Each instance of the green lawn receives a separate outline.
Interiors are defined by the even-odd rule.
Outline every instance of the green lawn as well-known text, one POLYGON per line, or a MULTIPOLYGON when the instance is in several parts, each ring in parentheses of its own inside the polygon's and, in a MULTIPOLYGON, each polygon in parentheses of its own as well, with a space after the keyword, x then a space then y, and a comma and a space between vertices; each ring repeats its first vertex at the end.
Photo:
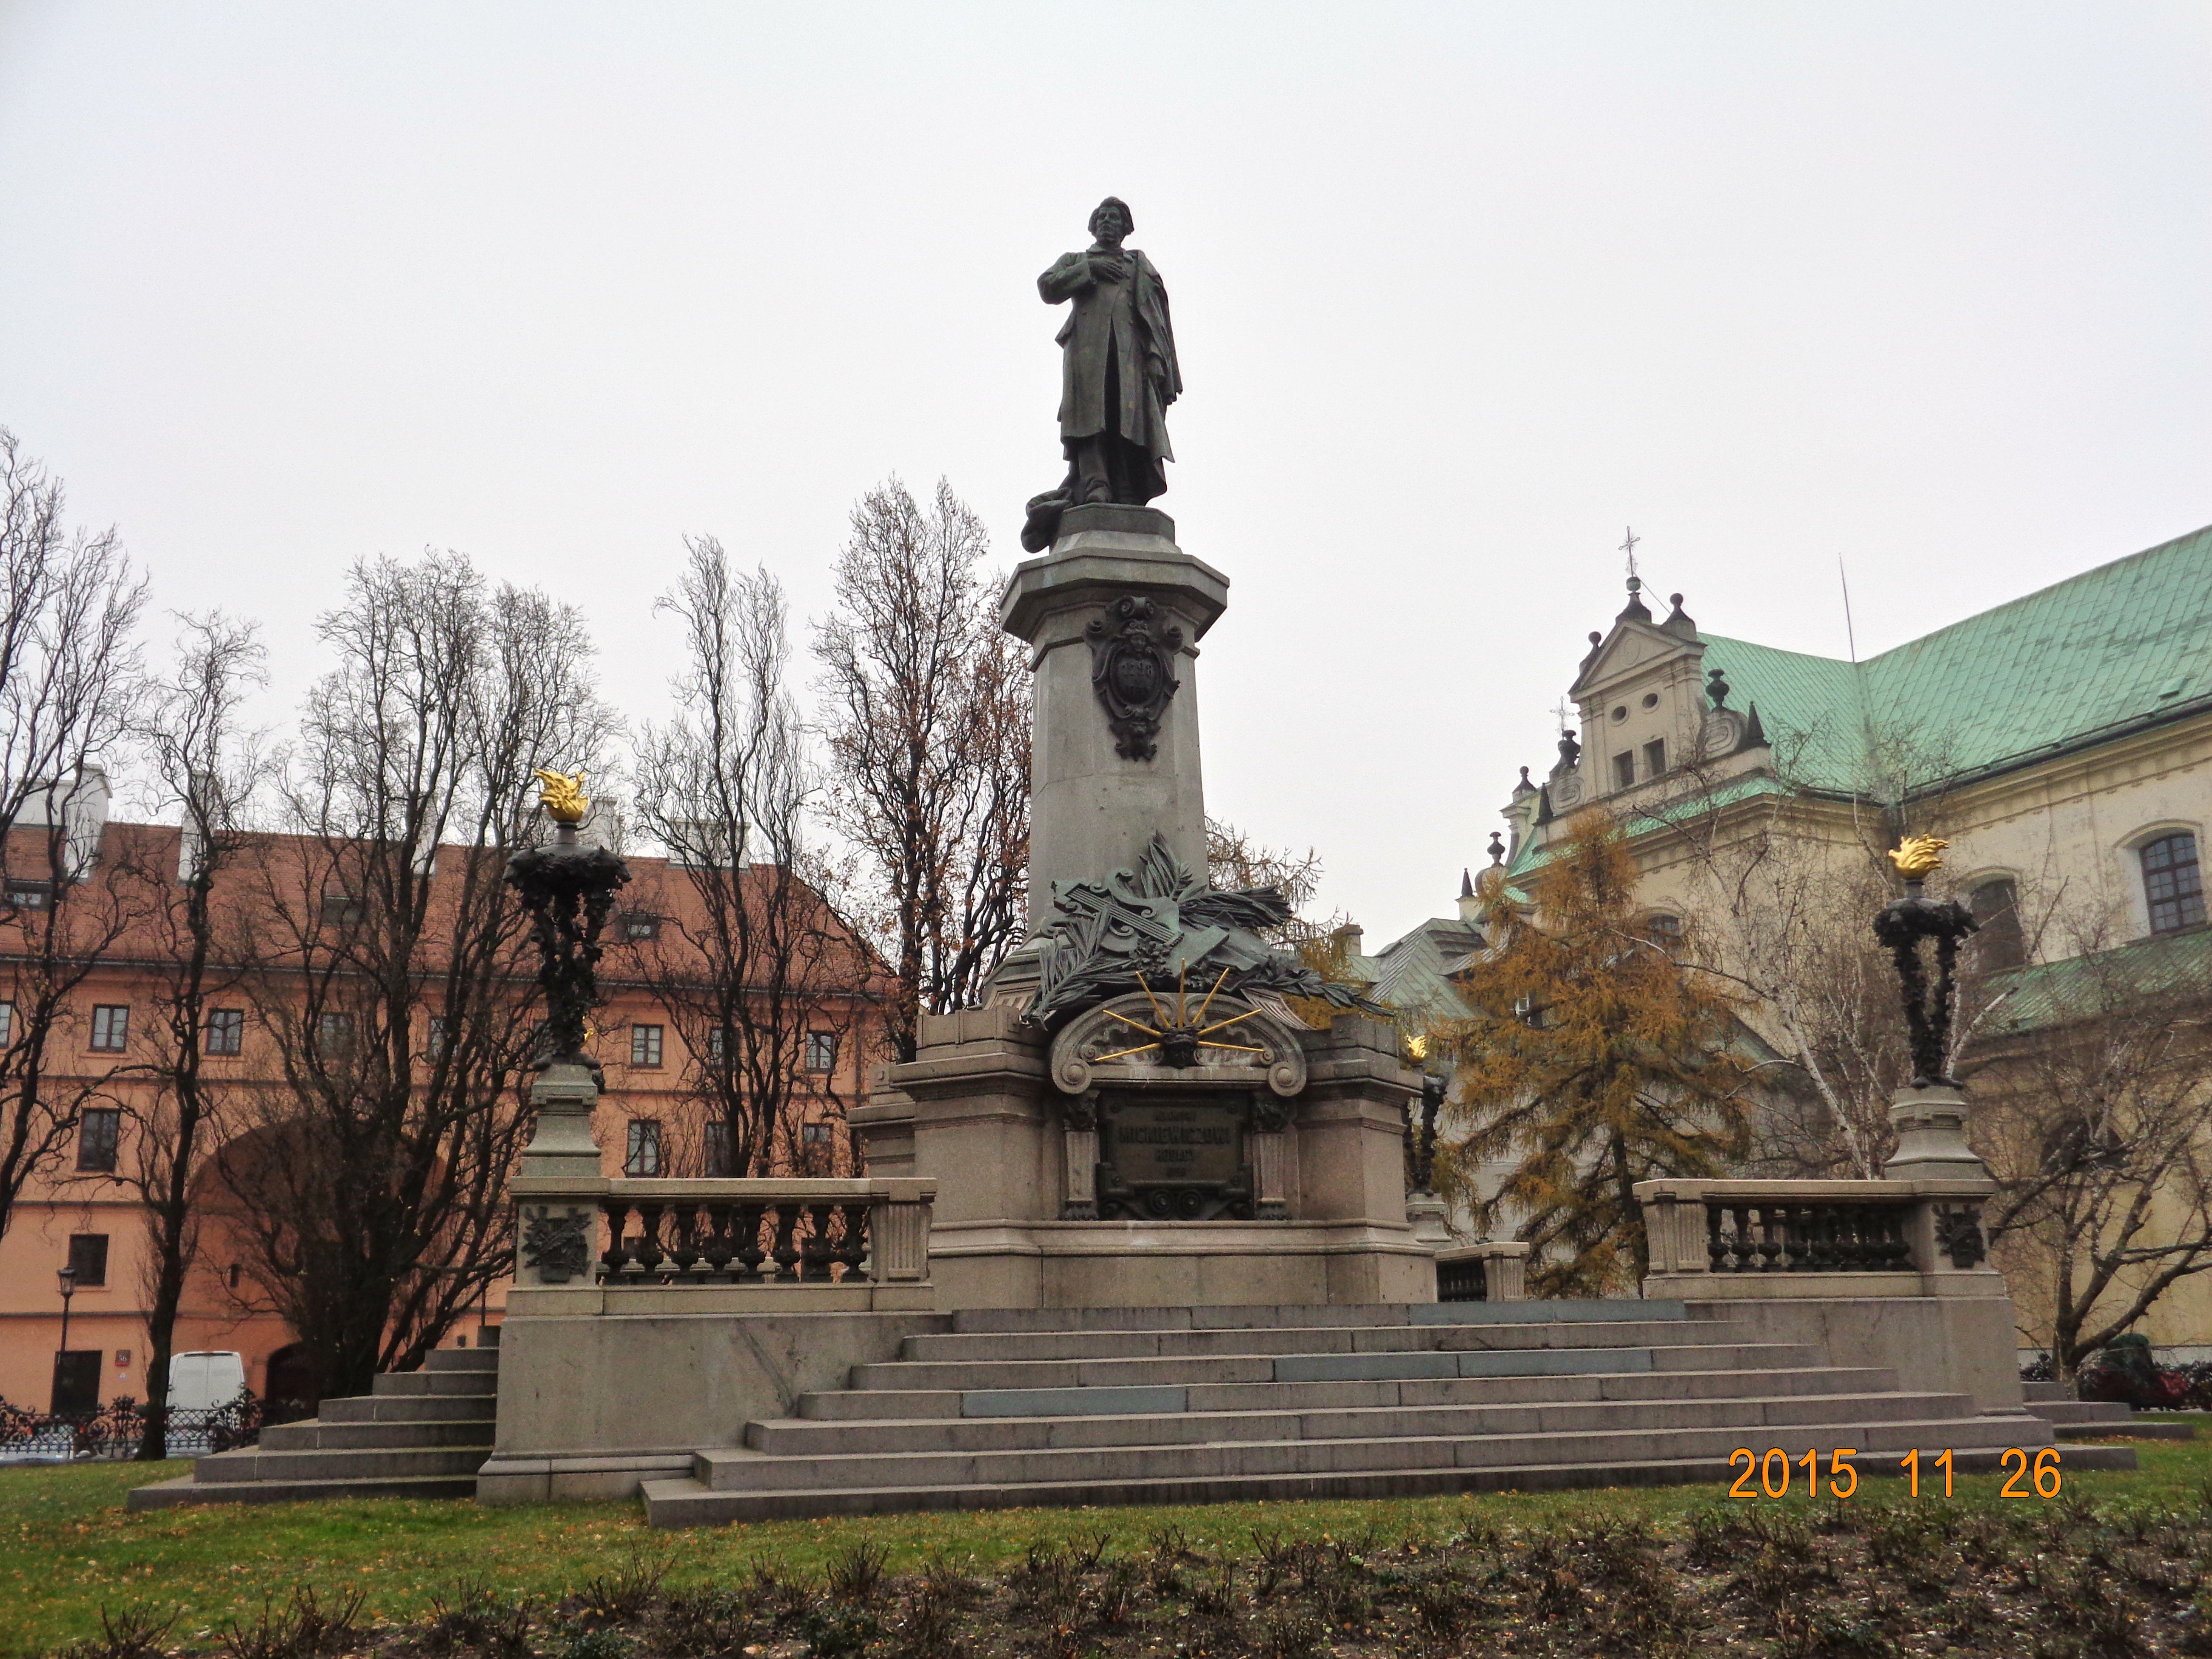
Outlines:
MULTIPOLYGON (((210 1650, 231 1619, 251 1620, 270 1594, 283 1602, 296 1585, 364 1588, 369 1611, 387 1620, 415 1617, 463 1577, 556 1601, 641 1549, 666 1561, 670 1588, 732 1580, 763 1558, 810 1575, 863 1540, 886 1547, 895 1573, 942 1556, 968 1572, 991 1573, 1020 1562, 1032 1542, 1108 1531, 1114 1552, 1136 1552, 1170 1522, 1206 1554, 1248 1553, 1255 1530, 1291 1540, 1371 1534, 1387 1540, 1440 1537, 1475 1522, 1527 1529, 1589 1522, 1601 1516, 1642 1516, 1672 1534, 1686 1512, 1723 1500, 1723 1487, 1700 1486, 1381 1500, 1066 1511, 1023 1510, 760 1523, 684 1532, 651 1532, 630 1502, 484 1510, 467 1503, 386 1500, 269 1506, 214 1506, 132 1515, 121 1507, 129 1487, 185 1472, 176 1464, 0 1468, 0 1656, 25 1659, 98 1632, 100 1612, 144 1605, 182 1610, 170 1638, 190 1650, 210 1650)), ((2202 1417, 2194 1443, 2137 1442, 2138 1473, 2069 1476, 2065 1497, 2198 1510, 2212 1485, 2212 1416, 2202 1417)), ((1959 1498, 2017 1511, 2021 1502, 1998 1498, 1996 1477, 1961 1477, 1959 1498)), ((1864 1480, 1856 1503, 1898 1505, 1908 1502, 1901 1480, 1864 1480)), ((1940 1497, 1940 1477, 1923 1473, 1923 1494, 1940 1497)))

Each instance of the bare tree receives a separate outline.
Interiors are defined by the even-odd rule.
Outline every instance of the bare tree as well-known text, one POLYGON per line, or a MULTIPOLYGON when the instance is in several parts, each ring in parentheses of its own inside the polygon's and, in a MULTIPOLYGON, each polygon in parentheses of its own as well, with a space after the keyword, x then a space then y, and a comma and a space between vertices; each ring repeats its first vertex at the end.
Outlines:
POLYGON ((346 599, 318 628, 338 661, 307 700, 300 761, 280 790, 289 836, 271 848, 251 919, 253 1002, 275 1045, 283 1082, 222 1154, 229 1224, 246 1243, 258 1297, 281 1312, 320 1363, 325 1389, 362 1391, 376 1371, 414 1367, 512 1261, 504 1186, 527 1126, 520 1088, 536 1030, 526 919, 502 875, 507 857, 542 832, 527 782, 536 765, 595 766, 609 726, 587 671, 591 649, 580 614, 536 592, 488 585, 462 556, 432 554, 410 565, 384 558, 352 570, 346 599))
POLYGON ((895 987, 887 1011, 888 1037, 897 1059, 913 1058, 919 1016, 976 1004, 993 972, 1021 936, 1025 915, 1029 823, 1030 686, 1023 646, 997 628, 994 590, 981 567, 989 548, 983 524, 942 480, 927 512, 895 477, 860 498, 836 568, 837 609, 818 631, 831 778, 828 803, 832 823, 861 851, 868 874, 861 915, 892 967, 895 987))
POLYGON ((100 858, 107 786, 100 762, 128 732, 140 674, 133 631, 144 594, 112 531, 94 533, 66 527, 63 486, 0 428, 0 972, 5 975, 6 1030, 0 1034, 0 1236, 4 1236, 27 1182, 53 1166, 78 1127, 82 1107, 103 1091, 109 1067, 74 1078, 58 1072, 55 1038, 75 1029, 74 992, 126 927, 129 915, 113 884, 89 881, 100 858))
POLYGON ((166 1409, 177 1318, 199 1243, 199 1185, 222 1140, 235 1099, 256 1087, 206 1066, 208 1054, 233 1055, 243 1049, 244 1008, 217 1006, 244 1001, 236 952, 233 872, 247 844, 247 812, 269 770, 260 739, 241 726, 241 704, 265 679, 254 626, 211 614, 185 618, 173 672, 156 690, 142 740, 157 787, 156 810, 176 809, 182 819, 173 869, 149 863, 134 872, 143 893, 142 954, 152 965, 149 1031, 152 1058, 132 1067, 144 1085, 124 1095, 131 1144, 117 1176, 138 1195, 149 1246, 145 1267, 149 1335, 148 1401, 138 1457, 155 1462, 167 1456, 166 1409))
POLYGON ((667 725, 646 728, 638 744, 636 815, 640 827, 668 849, 671 884, 644 939, 630 945, 635 971, 671 1016, 686 1050, 684 1087, 716 1144, 680 1150, 686 1161, 717 1174, 763 1175, 793 1167, 799 1107, 811 1100, 840 1110, 836 1068, 811 1067, 808 1048, 823 1042, 846 1048, 871 998, 873 959, 827 897, 831 874, 806 831, 819 786, 787 684, 787 608, 781 586, 763 568, 749 576, 732 572, 724 550, 711 537, 691 539, 684 577, 657 608, 683 624, 688 659, 674 685, 677 708, 667 725))
POLYGON ((2015 1030, 1992 1030, 1974 1054, 1975 1137, 2002 1185, 1983 1218, 2063 1376, 2070 1378, 2085 1359, 2140 1320, 2177 1282, 2212 1269, 2212 1152, 2204 1141, 2204 1115, 2212 1100, 2212 998, 2191 959, 2173 960, 2159 941, 2113 950, 2095 936, 2075 940, 2076 955, 2041 970, 2015 1030))

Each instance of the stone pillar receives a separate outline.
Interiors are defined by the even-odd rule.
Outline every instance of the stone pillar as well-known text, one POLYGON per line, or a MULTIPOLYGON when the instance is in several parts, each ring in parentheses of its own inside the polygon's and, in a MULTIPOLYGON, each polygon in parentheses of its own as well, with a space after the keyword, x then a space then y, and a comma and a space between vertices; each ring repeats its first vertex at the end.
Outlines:
POLYGON ((1894 1180, 1990 1179, 1987 1166, 1967 1144, 1963 1131, 1970 1112, 1962 1093, 1952 1085, 1900 1089, 1893 1096, 1888 1116, 1899 1138, 1897 1151, 1883 1168, 1886 1177, 1894 1180))
MULTIPOLYGON (((1176 546, 1172 519, 1149 507, 1090 505, 1067 509, 1051 553, 1018 565, 1001 603, 1001 626, 1030 644, 1035 683, 1030 852, 1031 927, 1051 918, 1054 882, 1099 878, 1135 863, 1157 830, 1190 869, 1205 869, 1206 848, 1195 666, 1197 642, 1225 609, 1228 579, 1176 546), (1177 683, 1163 704, 1148 705, 1156 732, 1117 731, 1093 678, 1111 644, 1133 625, 1159 641, 1167 676, 1177 683), (1128 611, 1115 609, 1124 599, 1139 603, 1128 611)), ((1125 674, 1116 682, 1123 693, 1143 690, 1140 674, 1125 674)))

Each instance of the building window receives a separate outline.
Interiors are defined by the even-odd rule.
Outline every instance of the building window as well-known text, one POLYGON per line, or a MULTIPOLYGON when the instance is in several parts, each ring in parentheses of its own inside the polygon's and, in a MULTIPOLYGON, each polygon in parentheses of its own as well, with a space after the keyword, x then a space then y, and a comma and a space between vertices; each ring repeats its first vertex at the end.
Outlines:
POLYGON ((827 1073, 836 1069, 839 1041, 836 1032, 810 1031, 806 1040, 806 1067, 809 1072, 827 1073))
POLYGON ((321 921, 327 925, 340 925, 357 923, 364 918, 366 907, 362 900, 355 896, 341 892, 325 893, 320 902, 319 913, 321 921))
POLYGON ((1680 917, 1669 913, 1656 912, 1646 917, 1646 928, 1649 937, 1671 956, 1680 955, 1683 939, 1683 924, 1680 917))
POLYGON ((2177 831, 2149 842, 2139 849, 2152 933, 2166 933, 2203 924, 2206 919, 2197 847, 2194 835, 2177 831))
POLYGON ((73 1273, 76 1288, 106 1285, 109 1242, 108 1235, 72 1235, 69 1241, 68 1265, 73 1273))
MULTIPOLYGON (((434 1061, 446 1055, 450 1042, 448 1019, 443 1016, 430 1016, 427 1024, 425 1057, 434 1061)), ((538 1029, 542 1034, 542 1021, 538 1029)))
POLYGON ((731 1031, 726 1027, 717 1027, 708 1033, 708 1059, 712 1066, 720 1067, 728 1063, 733 1047, 730 1040, 731 1031))
POLYGON ((129 1007, 122 1005, 97 1005, 93 1009, 90 1048, 96 1052, 118 1053, 125 1050, 128 1040, 129 1007))
POLYGON ((242 1010, 217 1008, 210 1010, 207 1018, 204 1042, 205 1053, 210 1055, 235 1056, 241 1054, 245 1017, 242 1010))
POLYGON ((18 910, 43 911, 50 909, 52 905, 52 884, 45 881, 10 880, 6 884, 5 894, 8 905, 18 910))
POLYGON ((661 919, 655 915, 641 913, 629 913, 623 917, 623 937, 631 942, 649 942, 657 940, 660 936, 661 919))
POLYGON ((1613 760, 1615 788, 1626 789, 1633 786, 1635 780, 1635 761, 1632 751, 1617 754, 1613 760))
POLYGON ((623 1168, 626 1176, 635 1177, 655 1177, 661 1173, 661 1123, 655 1120, 631 1120, 628 1126, 627 1146, 623 1168))
POLYGON ((705 1175, 713 1178, 726 1178, 735 1174, 732 1166, 732 1136, 730 1124, 726 1121, 710 1121, 705 1126, 704 1146, 705 1175))
POLYGON ((2010 878, 1984 882, 1969 893, 1969 908, 1978 927, 1975 938, 1980 966, 1993 972, 2021 965, 2026 959, 2024 937, 2019 915, 2016 884, 2010 878))
POLYGON ((825 1145, 833 1140, 833 1126, 826 1121, 809 1121, 801 1125, 801 1140, 806 1144, 825 1145))
POLYGON ((12 1043, 15 1008, 12 1000, 0 1002, 0 1048, 3 1048, 12 1043))
POLYGON ((341 1012, 325 1012, 319 1017, 317 1024, 317 1053, 325 1060, 343 1060, 350 1054, 353 1048, 354 1030, 352 1016, 341 1012))
POLYGON ((1664 774, 1667 769, 1666 746, 1664 739, 1654 739, 1644 744, 1643 751, 1645 771, 1648 777, 1657 777, 1664 774))
POLYGON ((649 1068, 660 1066, 663 1063, 664 1027, 657 1024, 634 1024, 631 1028, 630 1055, 629 1063, 633 1067, 649 1068))
POLYGON ((78 1129, 76 1168, 84 1172, 112 1172, 117 1168, 121 1111, 113 1108, 92 1108, 83 1111, 78 1129))

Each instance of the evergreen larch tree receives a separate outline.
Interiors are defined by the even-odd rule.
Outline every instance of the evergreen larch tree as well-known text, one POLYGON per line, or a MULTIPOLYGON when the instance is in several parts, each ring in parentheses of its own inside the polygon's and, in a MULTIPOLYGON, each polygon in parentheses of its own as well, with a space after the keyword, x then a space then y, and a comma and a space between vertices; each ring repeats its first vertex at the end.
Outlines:
POLYGON ((1574 820, 1558 854, 1533 880, 1534 915, 1525 915, 1498 872, 1484 879, 1480 924, 1490 949, 1460 977, 1473 1017, 1437 1034, 1457 1063, 1449 1114, 1464 1131, 1445 1152, 1466 1191, 1477 1162, 1511 1161, 1512 1172, 1476 1212, 1486 1224, 1517 1216, 1521 1237, 1533 1244, 1530 1291, 1539 1296, 1589 1296, 1633 1289, 1648 1269, 1649 1249, 1633 1185, 1648 1178, 1711 1176, 1746 1154, 1749 1139, 1744 1089, 1749 1065, 1731 1048, 1732 1007, 1646 927, 1636 895, 1638 872, 1620 827, 1606 813, 1589 811, 1574 820))

